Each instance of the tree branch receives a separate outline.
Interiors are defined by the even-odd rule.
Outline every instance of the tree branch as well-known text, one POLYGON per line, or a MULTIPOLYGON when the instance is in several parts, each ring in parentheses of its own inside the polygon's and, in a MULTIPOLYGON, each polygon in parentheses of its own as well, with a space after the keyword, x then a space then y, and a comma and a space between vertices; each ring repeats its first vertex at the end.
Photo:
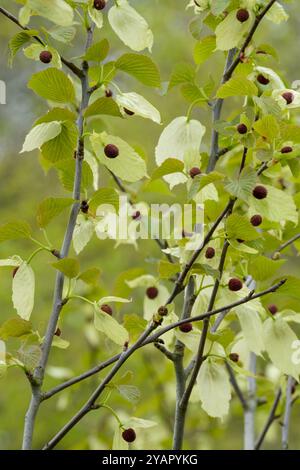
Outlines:
MULTIPOLYGON (((237 306, 242 305, 252 300, 259 298, 276 291, 287 281, 284 279, 267 289, 256 294, 250 292, 248 296, 224 307, 216 309, 210 312, 209 311, 203 314, 190 318, 189 322, 193 323, 213 316, 226 311, 228 312, 237 306)), ((118 354, 86 372, 63 383, 43 394, 42 399, 47 399, 63 390, 84 380, 96 374, 119 360, 122 354, 118 354)), ((148 337, 143 344, 140 345, 139 348, 154 343, 163 335, 169 331, 180 326, 187 321, 184 318, 179 321, 160 329, 158 332, 148 337)))
POLYGON ((53 449, 74 426, 87 414, 94 409, 97 400, 106 387, 110 382, 119 370, 123 364, 144 342, 145 340, 158 325, 152 322, 150 325, 140 337, 133 346, 131 346, 128 350, 123 352, 114 366, 108 374, 100 384, 85 404, 61 430, 44 446, 43 450, 49 450, 53 449))
POLYGON ((246 410, 247 408, 247 402, 238 384, 236 379, 232 368, 228 362, 226 361, 225 360, 225 365, 229 375, 230 381, 234 390, 236 394, 239 399, 242 406, 243 410, 246 410))
POLYGON ((258 27, 263 19, 275 2, 277 0, 271 0, 259 15, 257 15, 255 21, 246 38, 241 48, 237 54, 236 58, 226 72, 224 78, 226 83, 231 77, 234 71, 239 64, 241 60, 242 55, 243 55, 251 41, 258 27))
MULTIPOLYGON (((73 63, 61 56, 61 60, 64 65, 68 68, 78 77, 82 79, 83 77, 83 71, 80 69, 73 63)), ((25 31, 31 30, 27 27, 21 25, 17 18, 5 9, 1 7, 0 8, 0 13, 7 17, 9 19, 14 23, 20 28, 25 31)), ((40 44, 44 46, 45 45, 43 41, 37 36, 33 36, 34 39, 40 44)))
POLYGON ((279 388, 275 397, 275 399, 264 427, 259 437, 256 442, 255 446, 255 450, 260 450, 261 447, 270 428, 275 420, 279 418, 279 416, 276 416, 276 412, 282 395, 282 391, 281 388, 279 388))
MULTIPOLYGON (((185 390, 186 378, 183 362, 185 347, 183 343, 177 339, 175 343, 174 351, 173 355, 174 359, 174 367, 176 379, 176 404, 173 437, 173 450, 181 450, 184 436, 185 418, 186 411, 180 407, 180 403, 185 390)), ((194 294, 195 285, 193 276, 191 276, 185 290, 185 296, 181 319, 181 320, 185 320, 189 318, 196 298, 194 294)))
MULTIPOLYGON (((204 350, 208 332, 209 330, 209 317, 204 319, 203 326, 194 368, 191 377, 181 401, 181 407, 186 410, 192 391, 197 379, 199 371, 203 362, 204 350)), ((228 241, 225 240, 222 251, 218 268, 219 276, 216 278, 209 303, 208 309, 210 312, 213 308, 220 284, 225 264, 226 257, 229 245, 228 241)))
POLYGON ((299 239, 300 239, 300 233, 296 235, 286 242, 284 243, 280 246, 278 248, 276 251, 276 252, 280 252, 287 248, 288 247, 292 244, 299 239))
MULTIPOLYGON (((46 368, 54 335, 56 330, 58 319, 64 304, 63 299, 64 276, 62 272, 58 272, 56 277, 52 310, 42 346, 42 351, 41 358, 37 367, 34 372, 33 377, 37 385, 32 386, 32 396, 28 410, 25 417, 25 421, 22 450, 31 450, 35 419, 42 399, 41 389, 43 382, 46 368)), ((78 213, 80 208, 81 181, 82 173, 82 164, 84 157, 84 141, 83 137, 84 125, 84 109, 87 107, 89 99, 88 88, 88 64, 83 61, 83 75, 81 79, 82 91, 82 96, 80 109, 77 122, 78 132, 78 139, 76 157, 76 165, 73 192, 73 198, 75 201, 72 207, 62 246, 61 253, 62 258, 67 257, 70 247, 78 213)), ((90 27, 87 34, 86 50, 91 46, 94 27, 90 27)))
POLYGON ((282 448, 283 450, 287 450, 289 446, 289 440, 290 420, 291 416, 292 400, 292 393, 295 382, 293 377, 289 376, 287 381, 286 392, 286 398, 284 416, 282 428, 282 448))
MULTIPOLYGON (((214 129, 214 126, 219 119, 220 119, 224 100, 220 98, 214 102, 213 107, 212 125, 213 127, 211 143, 211 149, 209 161, 207 169, 207 173, 211 172, 214 169, 218 159, 221 155, 219 151, 219 135, 218 131, 214 129)), ((236 49, 231 49, 228 53, 224 71, 221 83, 223 85, 226 81, 226 75, 227 71, 231 65, 234 58, 235 52, 236 54, 236 49)))
MULTIPOLYGON (((255 446, 255 412, 257 404, 256 399, 256 381, 255 377, 248 377, 248 389, 247 406, 244 415, 244 450, 254 450, 255 446)), ((256 365, 257 359, 254 353, 250 352, 249 370, 254 376, 256 373, 256 365)))

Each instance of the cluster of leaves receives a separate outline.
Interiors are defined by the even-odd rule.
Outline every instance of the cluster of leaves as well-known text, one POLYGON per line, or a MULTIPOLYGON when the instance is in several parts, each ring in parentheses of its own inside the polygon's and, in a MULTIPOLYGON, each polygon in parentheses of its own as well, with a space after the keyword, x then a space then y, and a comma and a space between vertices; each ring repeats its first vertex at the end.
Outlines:
MULTIPOLYGON (((111 27, 121 41, 133 51, 111 60, 108 39, 92 43, 84 54, 74 60, 90 64, 88 71, 90 102, 83 110, 85 150, 82 171, 81 191, 82 201, 76 201, 72 195, 61 198, 51 196, 39 204, 36 222, 44 233, 46 242, 35 240, 26 221, 10 222, 0 227, 0 241, 24 238, 39 246, 27 261, 16 255, 0 261, 0 265, 13 269, 12 301, 18 315, 4 323, 0 330, 0 373, 4 374, 7 367, 16 365, 31 372, 38 363, 43 337, 29 321, 34 305, 35 280, 32 261, 39 252, 45 250, 59 259, 51 265, 67 278, 65 299, 79 298, 88 303, 94 312, 94 327, 119 348, 134 341, 170 297, 170 280, 184 269, 190 257, 190 242, 201 245, 200 233, 192 233, 180 240, 173 235, 163 252, 169 259, 158 262, 158 276, 145 274, 123 279, 131 291, 141 288, 145 292, 143 318, 131 315, 119 320, 107 313, 107 306, 115 302, 119 305, 130 300, 109 295, 96 301, 90 299, 100 273, 97 267, 82 272, 77 257, 85 248, 95 233, 99 239, 110 234, 111 223, 119 204, 118 191, 113 187, 99 187, 99 172, 110 171, 122 185, 128 183, 132 200, 130 220, 138 227, 147 219, 146 204, 140 195, 145 186, 160 184, 184 190, 185 198, 178 201, 182 206, 187 203, 203 206, 207 232, 230 199, 235 202, 233 210, 218 226, 209 242, 214 254, 210 257, 201 252, 187 275, 195 277, 196 299, 190 317, 207 311, 214 282, 220 282, 215 305, 221 307, 246 297, 252 288, 245 281, 253 278, 258 291, 268 287, 279 278, 287 260, 278 252, 278 247, 299 233, 300 128, 297 122, 297 110, 300 106, 300 92, 292 88, 276 70, 277 55, 271 46, 251 41, 244 50, 232 75, 219 86, 214 77, 202 84, 199 70, 209 60, 218 60, 219 51, 240 50, 255 20, 269 2, 262 0, 191 0, 188 5, 194 9, 195 17, 190 24, 190 30, 195 40, 194 63, 184 62, 175 66, 168 83, 168 93, 178 86, 187 105, 187 113, 165 124, 155 148, 156 170, 149 176, 146 163, 140 150, 102 129, 99 117, 107 115, 122 119, 144 118, 162 124, 160 112, 145 98, 133 91, 121 91, 117 83, 119 74, 128 74, 155 92, 162 88, 158 67, 149 56, 140 52, 152 48, 153 35, 145 19, 125 0, 120 0, 97 11, 93 1, 35 0, 20 0, 19 22, 25 28, 33 15, 45 18, 54 24, 53 28, 25 29, 10 40, 10 62, 20 49, 29 60, 39 60, 43 51, 51 52, 51 61, 29 79, 28 87, 48 103, 49 111, 36 120, 24 141, 22 153, 39 149, 41 166, 46 171, 53 167, 66 192, 73 192, 79 131, 76 122, 81 99, 78 89, 79 77, 69 75, 61 70, 63 61, 58 50, 60 41, 70 46, 77 31, 76 14, 83 28, 91 21, 100 29, 107 17, 111 27), (60 258, 60 254, 48 239, 46 228, 58 215, 78 202, 82 204, 73 235, 74 257, 60 258), (209 158, 206 126, 191 115, 201 108, 208 112, 215 102, 228 99, 236 104, 228 119, 214 121, 213 133, 219 135, 219 145, 224 151, 213 171, 207 172, 209 158), (27 360, 11 355, 4 342, 11 337, 19 338, 28 350, 27 360), (235 292, 227 287, 231 277, 243 281, 243 287, 235 292), (229 247, 224 268, 220 273, 219 263, 225 240, 229 247), (252 191, 259 185, 266 189, 266 197, 258 199, 252 191), (107 153, 108 145, 118 149, 117 158, 110 158, 107 153), (237 15, 241 8, 248 12, 247 20, 241 22, 237 15), (252 224, 254 215, 261 216, 261 224, 252 224), (109 208, 105 214, 96 210, 104 204, 109 208), (149 288, 155 289, 155 295, 149 295, 149 288)), ((199 401, 209 416, 221 418, 229 412, 231 390, 226 364, 232 354, 238 355, 238 362, 229 362, 243 385, 248 373, 249 354, 254 353, 261 358, 261 369, 267 377, 260 378, 263 392, 267 394, 288 375, 299 378, 300 361, 292 361, 293 347, 297 340, 295 325, 300 322, 298 307, 300 279, 288 275, 287 283, 269 300, 278 305, 273 316, 266 301, 258 299, 232 309, 216 332, 209 333, 205 346, 205 357, 193 393, 193 401, 199 401), (268 374, 270 362, 273 366, 272 373, 268 374)), ((167 348, 172 348, 176 339, 186 346, 186 361, 195 356, 202 333, 202 324, 198 323, 190 332, 172 329, 162 337, 167 348)), ((266 15, 266 20, 278 24, 289 18, 280 2, 275 2, 266 15)), ((175 323, 180 318, 179 307, 172 302, 159 328, 175 323)), ((57 334, 52 344, 65 349, 70 344, 57 334)), ((116 242, 138 246, 137 239, 132 236, 116 242)), ((120 448, 120 427, 118 423, 113 447, 120 448)), ((154 423, 135 420, 127 425, 147 427, 154 423)), ((133 390, 129 386, 125 393, 131 397, 133 390)), ((300 241, 293 244, 298 255, 300 241)), ((113 385, 120 392, 120 384, 113 385)))

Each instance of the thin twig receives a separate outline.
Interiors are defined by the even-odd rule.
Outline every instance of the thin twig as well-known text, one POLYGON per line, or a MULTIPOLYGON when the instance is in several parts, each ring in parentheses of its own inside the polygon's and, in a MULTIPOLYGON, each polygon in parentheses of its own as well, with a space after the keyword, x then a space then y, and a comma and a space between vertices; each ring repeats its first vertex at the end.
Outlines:
POLYGON ((239 399, 243 409, 246 410, 247 408, 247 402, 238 384, 232 368, 228 362, 226 361, 225 360, 225 365, 229 375, 230 381, 234 390, 236 394, 239 399))
MULTIPOLYGON (((61 60, 64 65, 68 68, 78 77, 82 79, 83 77, 83 71, 79 68, 73 63, 61 56, 61 60)), ((29 31, 30 30, 27 26, 22 26, 16 17, 6 10, 4 8, 0 7, 0 12, 14 23, 20 28, 25 31, 29 31)), ((43 41, 37 36, 33 36, 33 40, 34 39, 40 44, 44 46, 45 45, 43 41)))
POLYGON ((231 77, 236 68, 239 64, 243 55, 244 54, 252 39, 258 27, 263 19, 275 2, 277 0, 271 0, 262 11, 258 16, 257 14, 255 21, 248 34, 241 48, 237 54, 236 58, 228 69, 225 74, 225 81, 228 81, 231 77))
MULTIPOLYGON (((231 304, 197 316, 189 318, 189 322, 196 322, 211 317, 220 313, 223 311, 229 311, 233 309, 237 306, 242 305, 256 299, 277 291, 287 280, 284 279, 267 289, 256 294, 250 291, 249 295, 242 299, 231 304)), ((102 363, 86 372, 63 383, 43 394, 42 398, 45 399, 49 398, 57 393, 90 377, 96 374, 119 360, 121 354, 119 354, 102 363)), ((180 326, 187 321, 184 319, 160 329, 154 334, 149 337, 140 347, 156 342, 160 337, 169 331, 180 326)))
POLYGON ((299 233, 277 248, 276 252, 280 252, 287 248, 288 247, 292 244, 299 239, 300 239, 300 233, 299 233))
MULTIPOLYGON (((212 122, 213 128, 212 132, 211 147, 210 157, 207 169, 207 173, 211 172, 215 168, 218 158, 223 155, 219 150, 219 133, 214 127, 217 122, 220 119, 224 100, 220 98, 214 102, 213 107, 213 113, 212 122)), ((236 49, 231 49, 228 53, 224 71, 221 83, 223 85, 226 81, 226 75, 227 71, 231 65, 234 58, 235 52, 236 54, 236 49)))
POLYGON ((157 349, 163 354, 171 361, 174 362, 174 357, 173 353, 166 348, 163 344, 159 342, 155 342, 154 345, 156 348, 157 349))
POLYGON ((269 415, 262 431, 256 442, 255 446, 255 450, 260 450, 261 447, 270 428, 276 419, 280 418, 278 417, 280 416, 276 415, 277 409, 282 395, 282 391, 280 387, 277 392, 272 406, 269 415))

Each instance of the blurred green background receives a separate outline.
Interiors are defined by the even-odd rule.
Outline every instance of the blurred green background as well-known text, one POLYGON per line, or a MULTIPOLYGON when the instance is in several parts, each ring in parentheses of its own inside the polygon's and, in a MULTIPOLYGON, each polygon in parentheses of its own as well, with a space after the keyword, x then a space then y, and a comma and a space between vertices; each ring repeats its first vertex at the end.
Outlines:
MULTIPOLYGON (((12 69, 7 67, 8 41, 18 30, 17 26, 0 15, 0 79, 7 83, 7 105, 0 105, 0 189, 1 223, 17 218, 28 220, 36 229, 35 237, 41 237, 35 223, 36 208, 44 197, 65 195, 54 172, 45 175, 38 162, 38 153, 18 155, 25 136, 35 119, 47 111, 46 105, 25 86, 31 74, 41 69, 41 64, 26 60, 21 51, 16 58, 12 69)), ((157 421, 158 427, 140 432, 134 448, 170 449, 175 392, 173 369, 151 345, 134 356, 123 369, 123 373, 129 370, 135 374, 132 383, 141 388, 141 400, 134 406, 115 394, 109 404, 121 413, 157 421)), ((132 0, 131 2, 148 21, 154 33, 153 57, 160 67, 163 81, 167 81, 175 62, 192 61, 192 52, 195 41, 188 32, 188 25, 193 15, 191 10, 185 11, 186 0, 132 0)), ((46 377, 45 390, 63 380, 52 376, 58 373, 78 374, 113 354, 115 349, 98 334, 94 339, 87 339, 86 328, 90 320, 90 309, 78 303, 73 303, 64 309, 60 326, 64 337, 72 343, 67 350, 53 349, 49 364, 70 370, 52 370, 46 377)), ((155 275, 159 252, 154 242, 141 242, 138 252, 131 246, 123 245, 114 251, 114 242, 101 241, 94 238, 80 257, 81 267, 97 266, 102 272, 100 289, 91 293, 92 299, 119 291, 122 283, 118 277, 124 271, 140 268, 155 275)), ((242 417, 239 403, 235 400, 231 404, 232 416, 231 421, 220 423, 209 419, 200 409, 199 404, 191 405, 184 447, 192 449, 238 449, 242 447, 242 417)), ((29 384, 19 369, 12 368, 0 383, 0 449, 20 449, 24 415, 30 396, 29 384)), ((298 55, 300 22, 300 2, 287 5, 291 21, 278 26, 266 21, 257 36, 256 43, 267 42, 277 49, 279 57, 279 69, 289 82, 300 79, 298 55)), ((38 417, 33 447, 39 448, 64 424, 80 406, 103 375, 102 373, 43 404, 38 417)), ((108 449, 112 445, 114 419, 105 409, 87 416, 58 446, 63 449, 108 449)), ((136 118, 122 120, 106 118, 98 124, 144 150, 151 170, 154 166, 154 149, 162 128, 149 121, 136 118)), ((53 260, 45 253, 33 260, 37 279, 36 302, 32 319, 34 326, 43 332, 50 312, 55 272, 50 264, 53 260)), ((186 114, 187 106, 176 89, 164 97, 122 75, 117 81, 123 91, 139 91, 159 108, 165 124, 174 118, 186 114)), ((0 269, 0 323, 14 315, 11 299, 11 272, 7 269, 0 269)), ((35 249, 27 242, 7 242, 0 246, 0 257, 4 258, 16 254, 26 258, 35 249)), ((112 32, 105 21, 105 28, 96 34, 98 38, 107 37, 111 43, 111 60, 125 52, 126 48, 112 32)), ((49 239, 59 248, 64 233, 66 213, 49 226, 49 239)), ((211 73, 217 83, 223 67, 223 57, 220 53, 218 62, 208 62, 199 76, 201 84, 211 73)), ((67 58, 78 56, 82 51, 83 39, 79 33, 72 49, 63 47, 59 50, 67 58)), ((276 422, 265 445, 269 448, 278 448, 279 426, 276 422)), ((141 314, 143 293, 131 305, 120 312, 141 314)), ((209 109, 195 110, 195 116, 209 127, 211 118, 209 109)), ((0 5, 16 13, 18 7, 12 2, 3 0, 0 5)), ((262 408, 258 414, 258 425, 263 423, 268 412, 262 408)), ((110 184, 109 175, 101 173, 100 184, 110 184)), ((290 442, 292 448, 297 446, 296 429, 290 442)), ((20 348, 18 344, 11 343, 11 350, 20 348)), ((166 202, 175 198, 171 194, 166 196, 166 202)), ((31 26, 38 25, 41 20, 34 20, 31 26)), ((154 200, 156 196, 147 194, 147 198, 154 200)))

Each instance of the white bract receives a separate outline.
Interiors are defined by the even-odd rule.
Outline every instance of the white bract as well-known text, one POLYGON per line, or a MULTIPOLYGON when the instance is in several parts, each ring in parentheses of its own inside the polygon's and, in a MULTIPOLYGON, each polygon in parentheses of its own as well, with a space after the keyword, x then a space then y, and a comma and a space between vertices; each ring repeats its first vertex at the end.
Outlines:
POLYGON ((145 118, 150 119, 155 122, 159 124, 161 123, 161 117, 159 111, 150 103, 142 96, 134 92, 130 92, 132 93, 127 93, 117 94, 115 99, 121 109, 121 111, 125 116, 124 108, 132 112, 136 115, 145 118))
POLYGON ((146 21, 137 11, 128 4, 127 0, 119 0, 117 5, 114 6, 109 10, 108 17, 111 27, 123 42, 134 51, 141 51, 147 48, 151 51, 153 43, 153 34, 146 21))

